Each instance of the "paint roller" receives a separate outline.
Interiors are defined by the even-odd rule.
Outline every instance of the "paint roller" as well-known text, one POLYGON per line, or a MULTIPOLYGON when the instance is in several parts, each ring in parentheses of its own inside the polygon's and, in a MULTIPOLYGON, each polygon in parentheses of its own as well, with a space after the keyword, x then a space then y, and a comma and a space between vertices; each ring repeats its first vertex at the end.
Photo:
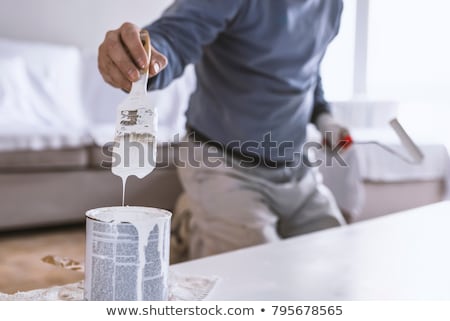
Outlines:
POLYGON ((402 145, 405 150, 406 150, 409 157, 407 157, 388 146, 376 141, 357 141, 353 140, 351 136, 348 135, 342 139, 342 145, 346 148, 353 144, 362 145, 376 145, 388 152, 396 156, 406 162, 410 164, 421 164, 424 158, 424 154, 407 133, 396 118, 389 122, 391 126, 399 138, 402 145))

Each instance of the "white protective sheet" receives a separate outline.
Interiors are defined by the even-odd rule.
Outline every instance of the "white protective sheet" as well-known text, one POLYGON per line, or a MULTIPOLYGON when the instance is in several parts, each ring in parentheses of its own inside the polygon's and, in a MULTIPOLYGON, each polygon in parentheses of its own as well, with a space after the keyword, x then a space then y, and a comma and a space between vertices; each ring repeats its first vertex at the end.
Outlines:
MULTIPOLYGON (((2 67, 2 85, 9 84, 3 88, 3 95, 19 103, 15 108, 26 111, 26 104, 31 104, 35 113, 40 119, 35 119, 35 125, 67 127, 81 127, 85 125, 86 119, 82 109, 82 101, 80 93, 81 77, 81 58, 79 50, 71 46, 63 46, 39 43, 0 39, 0 58, 3 62, 2 67)), ((24 118, 28 119, 28 115, 24 118)))
MULTIPOLYGON (((114 138, 115 109, 126 96, 123 91, 113 88, 104 82, 97 68, 97 53, 83 54, 75 47, 0 39, 0 111, 2 115, 0 122, 0 151, 23 150, 38 150, 81 147, 96 143, 100 146, 114 138)), ((149 93, 159 113, 159 142, 173 141, 176 134, 184 135, 185 129, 185 113, 190 95, 195 86, 195 73, 193 67, 189 66, 182 77, 176 80, 166 89, 149 93)))
POLYGON ((86 129, 87 119, 82 107, 80 92, 80 56, 78 50, 72 47, 15 41, 0 39, 0 112, 2 116, 0 120, 0 151, 9 150, 38 150, 50 148, 76 147, 90 143, 91 139, 87 138, 86 129))

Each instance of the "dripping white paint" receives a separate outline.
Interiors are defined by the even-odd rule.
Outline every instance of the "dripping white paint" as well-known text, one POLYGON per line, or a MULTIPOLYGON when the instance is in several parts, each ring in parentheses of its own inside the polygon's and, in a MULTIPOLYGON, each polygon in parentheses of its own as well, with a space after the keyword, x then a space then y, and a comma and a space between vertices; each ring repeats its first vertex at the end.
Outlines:
POLYGON ((113 162, 111 170, 113 174, 120 177, 122 181, 122 206, 125 206, 126 183, 129 176, 135 176, 141 179, 150 174, 154 170, 156 162, 156 141, 154 136, 150 134, 127 134, 116 137, 113 148, 113 162))

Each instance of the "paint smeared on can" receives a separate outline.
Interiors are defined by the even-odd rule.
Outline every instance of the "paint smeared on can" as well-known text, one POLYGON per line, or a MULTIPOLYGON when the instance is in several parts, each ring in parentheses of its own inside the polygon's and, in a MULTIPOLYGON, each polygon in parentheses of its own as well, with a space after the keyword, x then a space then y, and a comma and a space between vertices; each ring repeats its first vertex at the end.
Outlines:
POLYGON ((86 214, 87 219, 86 226, 86 253, 85 286, 85 300, 120 300, 124 301, 145 300, 168 300, 168 288, 167 283, 169 260, 170 223, 171 213, 162 209, 139 207, 111 207, 90 210, 86 214))

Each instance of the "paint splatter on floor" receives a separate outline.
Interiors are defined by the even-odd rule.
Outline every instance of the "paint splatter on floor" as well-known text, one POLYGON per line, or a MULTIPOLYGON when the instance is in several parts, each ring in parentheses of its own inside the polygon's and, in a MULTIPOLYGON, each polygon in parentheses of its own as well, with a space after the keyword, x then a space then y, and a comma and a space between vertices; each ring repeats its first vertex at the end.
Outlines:
POLYGON ((20 291, 25 291, 78 282, 84 279, 84 274, 76 271, 65 270, 59 267, 44 263, 41 259, 48 255, 52 255, 64 257, 69 257, 79 262, 84 262, 85 240, 85 230, 84 226, 74 226, 70 227, 43 229, 29 231, 0 233, 0 292, 11 294, 20 291))

